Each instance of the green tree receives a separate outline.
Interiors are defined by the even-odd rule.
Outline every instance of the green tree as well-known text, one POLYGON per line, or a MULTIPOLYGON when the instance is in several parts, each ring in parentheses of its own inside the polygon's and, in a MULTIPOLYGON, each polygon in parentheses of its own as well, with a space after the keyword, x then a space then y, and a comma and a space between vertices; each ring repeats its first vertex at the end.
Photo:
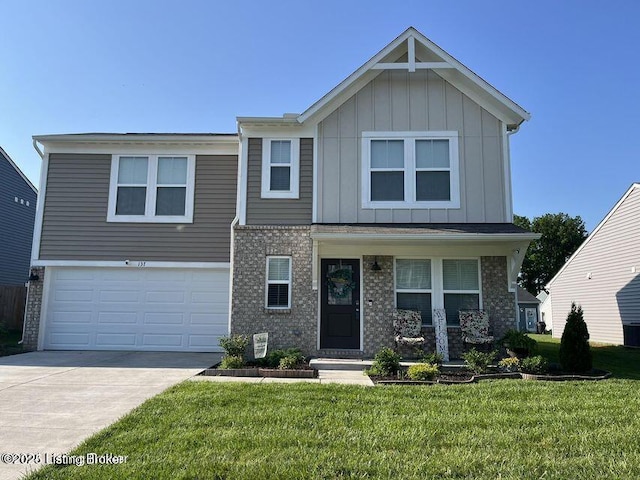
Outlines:
POLYGON ((572 217, 565 213, 549 214, 536 217, 531 221, 527 217, 514 215, 514 224, 542 235, 540 239, 532 241, 526 253, 521 270, 520 285, 534 295, 538 294, 560 269, 587 237, 586 227, 580 216, 572 217))
POLYGON ((592 357, 588 341, 589 337, 588 329, 583 317, 583 312, 581 306, 576 307, 575 303, 572 303, 561 339, 559 354, 559 359, 563 370, 570 372, 585 372, 592 369, 592 357))

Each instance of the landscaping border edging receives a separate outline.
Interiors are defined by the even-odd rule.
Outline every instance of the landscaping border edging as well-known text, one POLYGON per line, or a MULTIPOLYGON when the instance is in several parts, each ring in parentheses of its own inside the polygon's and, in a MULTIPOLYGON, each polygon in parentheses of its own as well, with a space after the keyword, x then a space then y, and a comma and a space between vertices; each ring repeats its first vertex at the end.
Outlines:
POLYGON ((318 375, 318 371, 314 369, 273 369, 254 367, 249 368, 233 369, 210 368, 203 371, 200 375, 209 376, 247 377, 289 378, 316 378, 318 375))
POLYGON ((604 380, 610 378, 612 374, 611 372, 603 370, 594 369, 594 372, 602 372, 602 375, 581 375, 577 374, 555 375, 550 375, 546 374, 542 375, 521 373, 522 379, 526 380, 549 381, 595 381, 604 380))

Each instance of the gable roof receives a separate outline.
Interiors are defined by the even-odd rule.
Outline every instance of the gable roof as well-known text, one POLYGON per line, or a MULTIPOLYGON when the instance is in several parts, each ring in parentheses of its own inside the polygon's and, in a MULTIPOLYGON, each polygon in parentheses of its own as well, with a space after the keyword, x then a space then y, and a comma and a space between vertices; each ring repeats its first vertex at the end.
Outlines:
POLYGON ((525 289, 518 285, 517 290, 518 288, 517 295, 518 304, 525 303, 530 304, 538 304, 542 302, 525 289))
POLYGON ((0 148, 0 156, 5 158, 7 161, 16 171, 22 178, 28 186, 32 189, 34 193, 38 194, 38 191, 32 183, 4 150, 1 146, 0 148))
POLYGON ((587 238, 578 248, 553 278, 545 286, 546 290, 550 288, 555 281, 565 270, 568 266, 580 253, 599 231, 615 213, 634 190, 640 188, 640 183, 633 183, 630 187, 604 218, 589 235, 587 238))
POLYGON ((502 121, 514 130, 523 122, 530 119, 531 115, 519 105, 500 92, 413 27, 410 27, 358 69, 296 118, 301 123, 311 119, 319 122, 379 74, 386 68, 399 68, 406 66, 411 72, 418 68, 429 68, 502 121), (407 55, 407 63, 397 63, 404 55, 407 55))

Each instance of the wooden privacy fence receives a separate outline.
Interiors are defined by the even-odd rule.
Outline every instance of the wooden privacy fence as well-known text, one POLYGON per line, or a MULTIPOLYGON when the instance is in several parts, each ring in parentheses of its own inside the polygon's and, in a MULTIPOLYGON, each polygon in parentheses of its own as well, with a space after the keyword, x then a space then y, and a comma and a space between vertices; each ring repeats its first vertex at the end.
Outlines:
POLYGON ((21 330, 23 321, 26 300, 27 288, 23 286, 0 286, 0 326, 12 330, 21 330))

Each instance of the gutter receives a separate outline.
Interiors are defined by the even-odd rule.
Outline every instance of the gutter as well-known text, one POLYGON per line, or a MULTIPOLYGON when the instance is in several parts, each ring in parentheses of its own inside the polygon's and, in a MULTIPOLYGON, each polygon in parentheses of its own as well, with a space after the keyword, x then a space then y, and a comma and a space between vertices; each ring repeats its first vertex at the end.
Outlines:
POLYGON ((541 235, 536 233, 492 234, 448 234, 444 233, 440 234, 378 234, 356 233, 334 233, 312 232, 310 238, 320 240, 377 240, 381 241, 412 240, 452 241, 485 241, 489 242, 496 241, 529 241, 539 239, 541 235))

